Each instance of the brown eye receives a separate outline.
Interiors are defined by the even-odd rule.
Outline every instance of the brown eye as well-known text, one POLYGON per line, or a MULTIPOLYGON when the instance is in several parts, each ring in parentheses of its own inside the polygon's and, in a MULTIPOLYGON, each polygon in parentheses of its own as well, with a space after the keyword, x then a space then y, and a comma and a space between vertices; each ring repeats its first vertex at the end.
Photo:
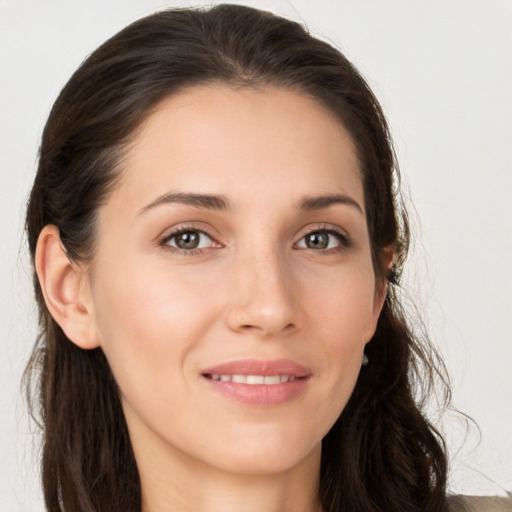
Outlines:
POLYGON ((188 230, 176 233, 169 236, 164 242, 164 244, 174 248, 187 251, 188 250, 202 249, 210 247, 214 245, 213 240, 205 233, 195 230, 188 230))
POLYGON ((175 238, 177 247, 183 249, 196 249, 199 245, 200 237, 197 232, 187 232, 179 234, 175 238))
POLYGON ((316 251, 326 251, 346 248, 350 246, 350 241, 348 236, 333 230, 323 230, 313 231, 303 236, 296 246, 298 249, 308 249, 316 251))
POLYGON ((324 232, 315 232, 317 233, 312 233, 305 236, 305 243, 308 248, 313 249, 324 249, 328 248, 330 235, 324 232))

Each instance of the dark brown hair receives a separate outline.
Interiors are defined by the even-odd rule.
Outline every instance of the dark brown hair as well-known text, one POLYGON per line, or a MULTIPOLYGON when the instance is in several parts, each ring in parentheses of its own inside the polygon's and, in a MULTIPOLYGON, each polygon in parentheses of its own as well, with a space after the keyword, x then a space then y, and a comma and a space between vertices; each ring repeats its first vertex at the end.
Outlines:
MULTIPOLYGON (((411 331, 396 296, 397 281, 407 250, 409 237, 407 220, 399 198, 397 168, 388 128, 380 106, 362 76, 338 50, 310 35, 301 25, 266 12, 234 5, 222 5, 206 10, 177 9, 160 12, 137 21, 114 36, 88 57, 68 82, 55 103, 43 133, 38 170, 27 210, 27 235, 32 258, 43 226, 55 224, 71 260, 89 262, 94 253, 96 211, 108 197, 122 171, 122 153, 135 131, 164 98, 197 84, 224 83, 239 86, 274 86, 297 90, 309 95, 338 117, 352 136, 360 158, 375 274, 382 285, 388 277, 390 288, 375 333, 366 350, 371 364, 363 368, 348 405, 323 441, 320 496, 324 511, 381 512, 445 511, 446 462, 443 440, 420 409, 437 379, 446 387, 445 369, 426 340, 411 331), (384 264, 384 249, 394 243, 397 255, 391 276, 384 264)), ((28 397, 37 396, 43 435, 42 474, 45 501, 48 511, 85 512, 141 511, 141 491, 138 473, 115 382, 101 348, 85 352, 69 341, 46 309, 37 276, 33 278, 40 315, 41 333, 26 371, 28 397)))

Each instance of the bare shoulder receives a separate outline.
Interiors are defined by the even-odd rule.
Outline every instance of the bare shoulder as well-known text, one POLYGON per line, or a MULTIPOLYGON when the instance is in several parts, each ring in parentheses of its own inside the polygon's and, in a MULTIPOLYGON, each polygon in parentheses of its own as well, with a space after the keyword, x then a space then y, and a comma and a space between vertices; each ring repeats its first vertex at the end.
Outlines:
POLYGON ((448 497, 449 508, 450 512, 512 512, 512 497, 504 498, 506 497, 484 496, 467 496, 457 495, 448 497))

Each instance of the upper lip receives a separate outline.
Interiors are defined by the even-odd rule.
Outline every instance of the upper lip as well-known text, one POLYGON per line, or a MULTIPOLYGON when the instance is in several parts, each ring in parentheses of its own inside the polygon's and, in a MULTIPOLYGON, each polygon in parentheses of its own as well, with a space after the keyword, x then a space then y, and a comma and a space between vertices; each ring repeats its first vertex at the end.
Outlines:
POLYGON ((283 359, 266 360, 248 359, 239 360, 231 361, 214 366, 200 372, 204 375, 260 375, 264 376, 281 375, 289 375, 298 378, 310 377, 311 370, 291 360, 283 359))

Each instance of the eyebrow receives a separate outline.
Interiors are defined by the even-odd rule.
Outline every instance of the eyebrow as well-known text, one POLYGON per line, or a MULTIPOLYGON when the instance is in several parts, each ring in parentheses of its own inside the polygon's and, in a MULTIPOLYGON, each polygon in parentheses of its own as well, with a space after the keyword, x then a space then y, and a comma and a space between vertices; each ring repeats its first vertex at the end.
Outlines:
POLYGON ((170 204, 174 203, 183 204, 206 209, 224 211, 231 209, 230 203, 227 197, 220 195, 215 195, 195 193, 170 192, 160 196, 140 210, 140 213, 143 213, 158 206, 165 204, 170 204))
MULTIPOLYGON (((226 211, 231 210, 231 205, 229 199, 223 195, 216 195, 195 193, 175 192, 168 192, 158 197, 140 210, 140 214, 161 205, 175 203, 188 205, 209 210, 226 211)), ((328 195, 308 197, 301 202, 299 209, 307 211, 315 211, 325 209, 335 204, 341 204, 351 206, 358 210, 364 216, 364 212, 359 203, 349 196, 342 194, 336 194, 334 195, 328 195)))
POLYGON ((311 197, 307 198, 301 203, 300 210, 313 211, 324 209, 329 207, 335 204, 341 204, 351 206, 358 210, 362 214, 364 215, 363 209, 358 202, 349 196, 342 194, 338 194, 334 195, 328 195, 311 197))

